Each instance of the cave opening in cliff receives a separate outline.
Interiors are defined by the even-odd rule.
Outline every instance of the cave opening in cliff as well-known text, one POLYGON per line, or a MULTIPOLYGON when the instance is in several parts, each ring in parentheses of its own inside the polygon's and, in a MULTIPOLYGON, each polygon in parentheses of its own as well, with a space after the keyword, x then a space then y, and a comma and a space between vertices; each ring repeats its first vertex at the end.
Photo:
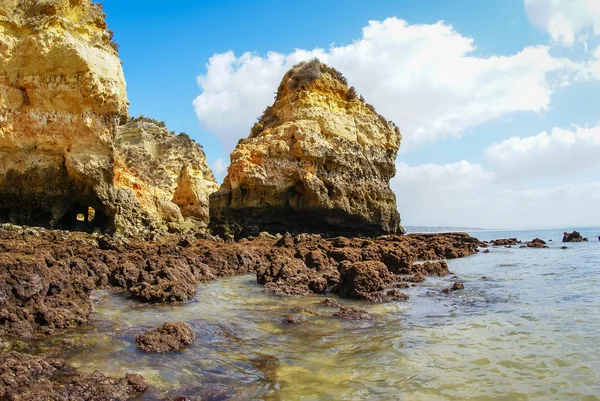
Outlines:
POLYGON ((75 202, 70 207, 57 224, 55 228, 63 229, 71 231, 79 231, 91 233, 98 230, 102 232, 105 232, 109 230, 111 226, 111 219, 104 211, 100 204, 96 202, 75 202))

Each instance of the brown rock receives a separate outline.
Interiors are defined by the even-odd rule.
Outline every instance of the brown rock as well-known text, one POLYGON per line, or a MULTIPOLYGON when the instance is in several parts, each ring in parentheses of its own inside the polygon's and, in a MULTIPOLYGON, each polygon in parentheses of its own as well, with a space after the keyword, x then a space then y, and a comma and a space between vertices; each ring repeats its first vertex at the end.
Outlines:
POLYGON ((0 399, 30 401, 39 400, 68 401, 87 400, 94 401, 117 400, 126 400, 138 396, 148 388, 147 384, 142 375, 128 373, 122 378, 111 378, 98 371, 90 374, 77 372, 63 360, 32 356, 15 352, 0 353, 0 399))
POLYGON ((341 304, 337 301, 333 299, 329 298, 325 298, 322 302, 323 305, 327 307, 341 308, 341 304))
POLYGON ((391 287, 395 280, 394 276, 383 263, 375 261, 369 261, 367 262, 360 262, 354 263, 342 268, 340 272, 339 293, 341 297, 361 299, 377 300, 375 299, 383 298, 385 290, 391 287))
POLYGON ((531 241, 525 243, 528 248, 548 248, 545 241, 544 241, 539 238, 536 238, 531 241))
POLYGON ((509 245, 510 246, 519 244, 522 242, 514 238, 509 238, 505 239, 498 239, 490 241, 491 246, 505 246, 509 245))
POLYGON ((192 344, 196 338, 196 336, 192 329, 186 324, 182 322, 167 322, 161 326, 151 330, 141 335, 136 338, 136 347, 146 352, 161 353, 180 350, 192 344))
POLYGON ((373 108, 358 97, 339 72, 315 60, 294 67, 285 75, 279 87, 275 103, 267 109, 247 139, 242 139, 231 155, 231 164, 224 182, 219 191, 211 196, 211 226, 220 234, 234 233, 238 236, 255 235, 262 231, 285 233, 313 232, 328 235, 373 235, 402 232, 394 194, 388 185, 395 172, 395 158, 400 145, 400 133, 396 126, 377 114, 373 108))
POLYGON ((576 231, 571 232, 573 233, 564 232, 562 242, 582 242, 587 241, 587 238, 582 237, 580 233, 576 231))
POLYGON ((332 315, 334 318, 350 320, 365 320, 372 319, 372 315, 364 309, 357 307, 340 307, 339 311, 336 312, 332 315))

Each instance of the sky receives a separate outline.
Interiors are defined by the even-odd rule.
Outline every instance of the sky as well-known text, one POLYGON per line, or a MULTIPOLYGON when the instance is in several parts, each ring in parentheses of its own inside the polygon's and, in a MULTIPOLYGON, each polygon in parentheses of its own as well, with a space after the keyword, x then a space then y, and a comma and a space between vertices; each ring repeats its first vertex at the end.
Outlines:
POLYGON ((103 0, 108 23, 120 48, 132 116, 143 115, 165 121, 170 130, 185 132, 202 145, 217 179, 221 182, 229 164, 229 155, 240 138, 247 137, 253 124, 272 100, 283 74, 295 63, 316 57, 340 70, 366 101, 399 126, 404 138, 396 162, 397 175, 390 181, 404 225, 463 226, 490 228, 535 228, 600 225, 600 0, 405 0, 385 1, 339 0, 290 2, 273 1, 181 0, 175 3, 155 0, 103 0))

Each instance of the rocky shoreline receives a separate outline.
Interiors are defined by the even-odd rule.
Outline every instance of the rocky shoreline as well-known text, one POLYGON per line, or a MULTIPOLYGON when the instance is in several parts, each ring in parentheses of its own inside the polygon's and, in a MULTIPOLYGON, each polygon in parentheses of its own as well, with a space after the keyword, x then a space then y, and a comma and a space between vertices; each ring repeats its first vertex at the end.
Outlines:
MULTIPOLYGON (((39 338, 79 326, 93 328, 88 325, 93 308, 90 296, 94 289, 110 289, 127 293, 140 302, 162 303, 184 302, 193 298, 198 284, 222 277, 256 272, 258 283, 274 296, 300 296, 312 293, 378 302, 407 299, 399 289, 423 281, 427 275, 445 276, 450 272, 444 260, 472 255, 484 244, 464 233, 394 235, 371 238, 323 238, 317 235, 273 235, 265 234, 236 242, 219 239, 182 239, 176 236, 153 242, 141 241, 120 242, 108 236, 7 225, 2 225, 0 232, 0 338, 13 340, 39 338)), ((143 388, 143 379, 131 376, 119 379, 107 379, 102 374, 88 375, 73 373, 69 379, 83 383, 102 382, 103 386, 92 384, 90 388, 101 388, 103 393, 85 393, 65 389, 65 382, 57 372, 72 371, 65 362, 46 358, 42 355, 30 356, 12 349, 5 349, 0 356, 0 395, 8 399, 30 399, 39 380, 54 391, 52 399, 125 399, 143 388)), ((360 308, 339 308, 331 317, 351 319, 369 318, 360 308)), ((77 385, 66 385, 71 389, 77 385)))

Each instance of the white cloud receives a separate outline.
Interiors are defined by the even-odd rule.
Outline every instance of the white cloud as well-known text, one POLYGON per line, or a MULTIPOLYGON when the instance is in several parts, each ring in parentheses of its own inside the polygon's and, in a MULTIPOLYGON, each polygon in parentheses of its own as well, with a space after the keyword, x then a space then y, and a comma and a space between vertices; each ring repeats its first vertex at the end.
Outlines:
POLYGON ((227 173, 228 165, 225 159, 221 158, 217 158, 212 164, 212 170, 214 175, 217 182, 222 182, 224 178, 227 173))
POLYGON ((409 166, 403 163, 397 164, 398 175, 390 181, 395 194, 404 225, 457 226, 465 226, 489 228, 520 228, 582 226, 600 224, 600 182, 591 182, 559 184, 529 189, 516 189, 510 187, 510 183, 496 181, 494 172, 487 171, 480 165, 464 161, 444 165, 436 164, 409 166))
POLYGON ((596 35, 600 35, 600 1, 596 0, 525 0, 525 11, 531 23, 536 26, 548 32, 552 40, 558 43, 569 46, 573 45, 576 40, 585 41, 587 35, 591 34, 596 35))
POLYGON ((429 25, 411 25, 397 18, 389 18, 381 22, 372 20, 363 30, 362 38, 348 45, 333 47, 329 49, 297 50, 287 55, 271 52, 264 57, 247 53, 238 58, 231 52, 213 55, 207 65, 207 73, 197 79, 202 92, 194 101, 196 113, 204 128, 215 133, 227 152, 233 149, 238 139, 247 136, 252 125, 266 107, 273 102, 274 93, 283 75, 293 64, 316 56, 344 73, 352 85, 387 118, 395 121, 403 133, 403 150, 425 142, 431 142, 447 137, 458 137, 470 128, 519 111, 540 112, 548 107, 551 95, 556 84, 554 72, 573 68, 567 60, 552 58, 545 46, 527 47, 512 56, 475 57, 473 39, 460 35, 449 25, 442 22, 429 25))
POLYGON ((494 144, 487 148, 485 152, 488 159, 494 166, 498 175, 510 178, 550 177, 582 171, 600 163, 600 125, 589 128, 576 127, 572 130, 554 128, 550 134, 543 132, 535 136, 523 137, 512 137, 499 143, 494 144))

